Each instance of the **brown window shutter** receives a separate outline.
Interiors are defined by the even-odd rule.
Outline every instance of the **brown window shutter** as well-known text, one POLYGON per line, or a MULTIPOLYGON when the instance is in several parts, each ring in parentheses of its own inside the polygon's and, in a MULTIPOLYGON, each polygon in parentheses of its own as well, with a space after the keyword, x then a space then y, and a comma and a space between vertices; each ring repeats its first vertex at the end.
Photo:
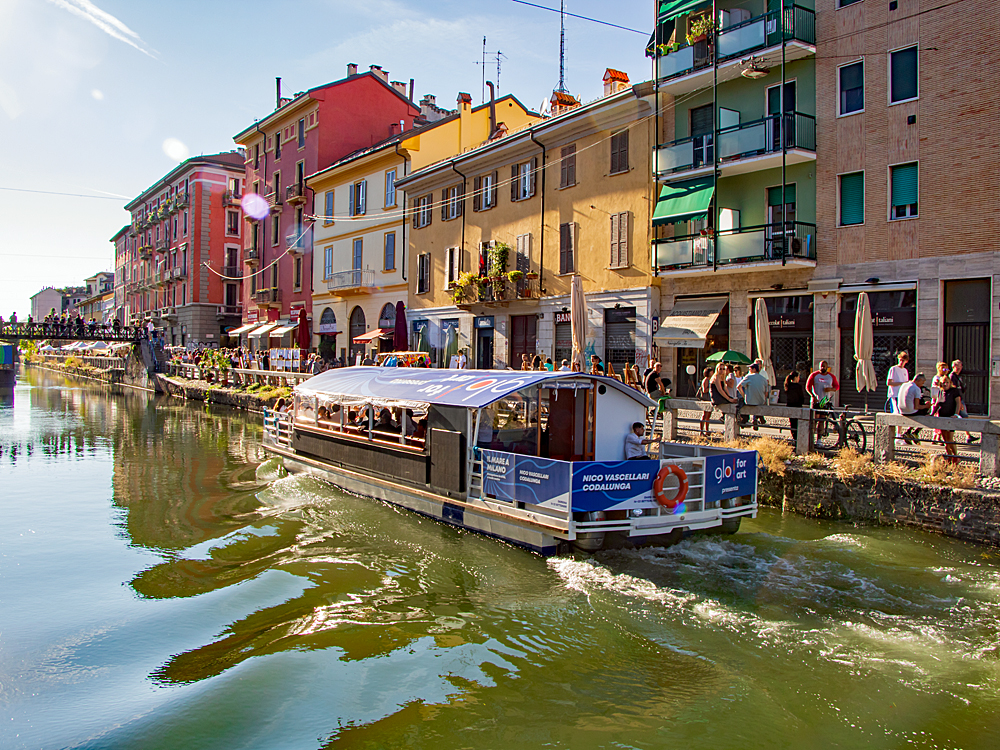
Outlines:
POLYGON ((490 188, 490 194, 488 197, 488 207, 495 207, 497 199, 498 171, 494 171, 492 174, 492 178, 490 188))
POLYGON ((618 135, 613 135, 611 139, 611 157, 610 172, 615 173, 619 171, 618 164, 618 135))
POLYGON ((612 214, 610 217, 610 267, 617 267, 619 264, 618 260, 619 246, 619 218, 620 214, 612 214))
POLYGON ((568 185, 576 185, 576 179, 575 171, 576 163, 576 150, 575 145, 571 147, 571 153, 568 162, 569 166, 568 175, 568 185))
POLYGON ((447 200, 448 196, 448 189, 443 189, 441 193, 441 217, 442 221, 448 220, 448 204, 447 200))
POLYGON ((413 204, 413 208, 412 225, 414 229, 418 228, 419 204, 419 199, 414 199, 413 204))
POLYGON ((482 201, 481 188, 482 180, 480 176, 476 176, 474 179, 474 186, 473 205, 472 209, 475 213, 482 209, 482 201))
POLYGON ((562 224, 560 227, 560 253, 559 260, 560 274, 567 273, 567 258, 570 240, 569 237, 570 224, 562 224))
POLYGON ((464 215, 465 190, 465 184, 464 182, 459 186, 458 197, 458 215, 464 215))
POLYGON ((565 187, 569 184, 568 179, 568 148, 563 148, 561 153, 560 174, 560 187, 565 187))
POLYGON ((518 175, 518 165, 514 164, 511 168, 511 201, 514 202, 518 200, 518 186, 519 182, 518 175))
POLYGON ((529 186, 529 197, 534 196, 536 192, 536 181, 538 166, 538 161, 537 157, 533 157, 530 161, 529 186))
POLYGON ((619 215, 619 224, 618 229, 619 233, 618 264, 621 267, 627 267, 629 263, 628 249, 630 232, 629 227, 630 223, 629 218, 629 212, 624 212, 619 215))

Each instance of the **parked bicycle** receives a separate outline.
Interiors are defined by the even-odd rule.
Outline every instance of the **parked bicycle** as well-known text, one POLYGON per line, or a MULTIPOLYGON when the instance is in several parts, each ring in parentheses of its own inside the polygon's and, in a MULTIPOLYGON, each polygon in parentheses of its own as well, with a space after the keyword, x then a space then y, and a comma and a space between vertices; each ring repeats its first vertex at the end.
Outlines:
POLYGON ((815 409, 813 423, 815 449, 832 451, 845 447, 850 447, 859 453, 864 453, 867 448, 867 435, 862 422, 851 415, 847 407, 838 413, 831 409, 815 409))

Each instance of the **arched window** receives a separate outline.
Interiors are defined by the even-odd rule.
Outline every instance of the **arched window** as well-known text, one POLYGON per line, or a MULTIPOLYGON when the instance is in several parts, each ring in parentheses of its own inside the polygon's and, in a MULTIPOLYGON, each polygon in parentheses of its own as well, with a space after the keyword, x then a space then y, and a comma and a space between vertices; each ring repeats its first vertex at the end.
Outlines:
POLYGON ((328 307, 323 310, 320 320, 320 323, 318 333, 323 334, 332 334, 337 333, 336 321, 336 317, 333 309, 328 307))
POLYGON ((379 316, 379 327, 382 328, 392 329, 395 325, 396 313, 396 309, 395 305, 391 303, 388 303, 383 306, 379 316))
POLYGON ((366 321, 364 311, 360 306, 356 306, 352 311, 350 315, 349 329, 350 341, 350 356, 351 360, 349 364, 353 364, 359 352, 363 353, 367 346, 363 343, 355 343, 354 339, 366 333, 366 321))

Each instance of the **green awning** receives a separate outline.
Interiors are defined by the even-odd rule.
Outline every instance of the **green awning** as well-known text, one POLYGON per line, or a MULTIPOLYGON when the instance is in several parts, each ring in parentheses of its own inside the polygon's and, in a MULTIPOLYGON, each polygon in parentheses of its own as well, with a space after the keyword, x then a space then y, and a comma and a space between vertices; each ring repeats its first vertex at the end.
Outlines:
POLYGON ((705 0, 663 0, 659 6, 659 21, 668 20, 697 9, 710 7, 712 3, 705 0))
POLYGON ((712 178, 700 179, 665 185, 662 189, 654 211, 652 223, 656 225, 673 223, 706 217, 714 192, 714 182, 712 178))

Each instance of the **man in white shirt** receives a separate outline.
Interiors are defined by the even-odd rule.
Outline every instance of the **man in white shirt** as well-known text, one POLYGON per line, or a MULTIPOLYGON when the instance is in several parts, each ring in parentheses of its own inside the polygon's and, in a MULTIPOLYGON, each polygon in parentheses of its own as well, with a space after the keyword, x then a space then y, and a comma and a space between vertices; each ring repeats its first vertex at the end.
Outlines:
POLYGON ((464 349, 459 352, 458 356, 458 360, 457 369, 467 369, 467 358, 464 349))
POLYGON ((559 368, 558 369, 559 371, 566 372, 571 371, 568 360, 563 359, 559 368))
MULTIPOLYGON (((899 392, 897 396, 897 412, 905 416, 923 416, 928 414, 930 407, 930 402, 922 398, 922 390, 925 383, 925 376, 921 373, 917 373, 912 380, 899 387, 899 392)), ((901 437, 907 444, 917 442, 917 433, 920 428, 910 428, 902 432, 901 437)))
MULTIPOLYGON (((887 403, 889 413, 899 413, 897 401, 900 390, 909 380, 909 374, 906 368, 909 358, 908 352, 901 350, 897 356, 897 364, 891 367, 887 376, 887 403)), ((904 438, 904 433, 903 428, 896 428, 896 438, 904 438)))
POLYGON ((655 441, 643 438, 645 427, 643 423, 639 422, 633 423, 631 431, 626 435, 625 442, 625 460, 648 459, 649 457, 642 447, 655 441))

